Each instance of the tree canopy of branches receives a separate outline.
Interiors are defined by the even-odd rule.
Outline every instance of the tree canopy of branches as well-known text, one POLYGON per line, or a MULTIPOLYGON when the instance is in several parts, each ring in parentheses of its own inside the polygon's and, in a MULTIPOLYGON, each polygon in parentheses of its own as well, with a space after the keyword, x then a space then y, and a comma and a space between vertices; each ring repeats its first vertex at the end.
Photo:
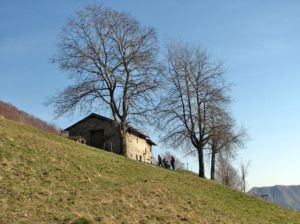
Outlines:
POLYGON ((223 108, 229 101, 227 94, 228 86, 225 81, 224 76, 224 71, 222 63, 212 63, 207 53, 199 47, 188 46, 181 44, 173 44, 168 45, 165 73, 162 81, 164 88, 164 93, 161 99, 158 115, 159 119, 159 125, 163 132, 162 137, 163 141, 170 144, 174 147, 184 147, 190 152, 196 152, 199 163, 199 177, 205 177, 204 154, 204 150, 208 143, 212 127, 209 123, 211 119, 210 115, 215 108, 223 108))
POLYGON ((58 44, 58 53, 52 58, 53 62, 58 64, 62 70, 68 73, 73 83, 48 101, 55 105, 55 115, 60 116, 72 112, 77 109, 87 112, 93 106, 110 111, 111 114, 120 133, 121 148, 123 149, 123 154, 126 155, 126 135, 128 124, 140 121, 151 115, 149 105, 153 104, 153 94, 158 85, 156 78, 158 71, 158 64, 156 60, 158 49, 156 31, 151 27, 143 27, 138 23, 136 19, 125 13, 120 12, 94 4, 85 7, 70 18, 60 34, 58 44))

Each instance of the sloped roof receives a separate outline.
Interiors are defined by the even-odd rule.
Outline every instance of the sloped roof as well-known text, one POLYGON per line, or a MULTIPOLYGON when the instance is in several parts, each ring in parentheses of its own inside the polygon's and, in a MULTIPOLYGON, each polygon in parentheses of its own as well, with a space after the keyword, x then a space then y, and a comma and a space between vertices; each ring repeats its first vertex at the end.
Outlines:
MULTIPOLYGON (((91 114, 75 123, 72 125, 64 129, 66 131, 68 131, 77 125, 85 121, 90 118, 96 118, 102 120, 103 120, 114 123, 115 122, 111 119, 100 115, 95 113, 91 113, 91 114)), ((150 139, 151 138, 137 129, 134 128, 130 126, 128 126, 128 132, 146 140, 150 145, 157 145, 150 139)))

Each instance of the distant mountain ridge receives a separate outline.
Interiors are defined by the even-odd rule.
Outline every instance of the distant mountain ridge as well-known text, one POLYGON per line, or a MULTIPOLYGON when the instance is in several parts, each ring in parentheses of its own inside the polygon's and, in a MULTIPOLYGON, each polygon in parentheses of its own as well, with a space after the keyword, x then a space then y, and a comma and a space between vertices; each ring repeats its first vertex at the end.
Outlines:
POLYGON ((255 196, 260 197, 264 199, 275 203, 282 207, 298 211, 300 211, 300 185, 293 185, 289 186, 279 185, 274 185, 276 186, 264 187, 255 187, 251 189, 248 193, 255 196))

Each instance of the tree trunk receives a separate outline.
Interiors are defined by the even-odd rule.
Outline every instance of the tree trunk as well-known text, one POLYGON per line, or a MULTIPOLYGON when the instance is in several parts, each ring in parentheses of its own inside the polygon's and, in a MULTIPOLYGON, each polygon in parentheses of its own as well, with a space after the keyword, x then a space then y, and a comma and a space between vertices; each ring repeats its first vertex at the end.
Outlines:
POLYGON ((199 146, 198 149, 198 153, 199 169, 199 177, 205 178, 204 158, 203 151, 203 147, 199 146))
POLYGON ((127 138, 127 128, 125 127, 121 127, 120 125, 119 129, 120 135, 120 153, 125 156, 127 156, 127 141, 125 140, 127 140, 126 136, 127 138))
POLYGON ((215 180, 215 162, 216 152, 214 148, 215 147, 212 147, 211 162, 211 170, 210 177, 211 175, 211 180, 215 180))

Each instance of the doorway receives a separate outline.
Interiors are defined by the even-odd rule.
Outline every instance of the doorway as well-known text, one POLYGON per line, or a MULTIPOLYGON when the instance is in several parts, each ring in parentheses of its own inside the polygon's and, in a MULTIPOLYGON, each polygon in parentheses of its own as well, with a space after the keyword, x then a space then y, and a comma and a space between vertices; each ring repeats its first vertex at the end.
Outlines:
POLYGON ((100 148, 102 149, 104 146, 104 130, 102 129, 98 130, 94 130, 90 132, 91 140, 91 146, 95 147, 100 148))

